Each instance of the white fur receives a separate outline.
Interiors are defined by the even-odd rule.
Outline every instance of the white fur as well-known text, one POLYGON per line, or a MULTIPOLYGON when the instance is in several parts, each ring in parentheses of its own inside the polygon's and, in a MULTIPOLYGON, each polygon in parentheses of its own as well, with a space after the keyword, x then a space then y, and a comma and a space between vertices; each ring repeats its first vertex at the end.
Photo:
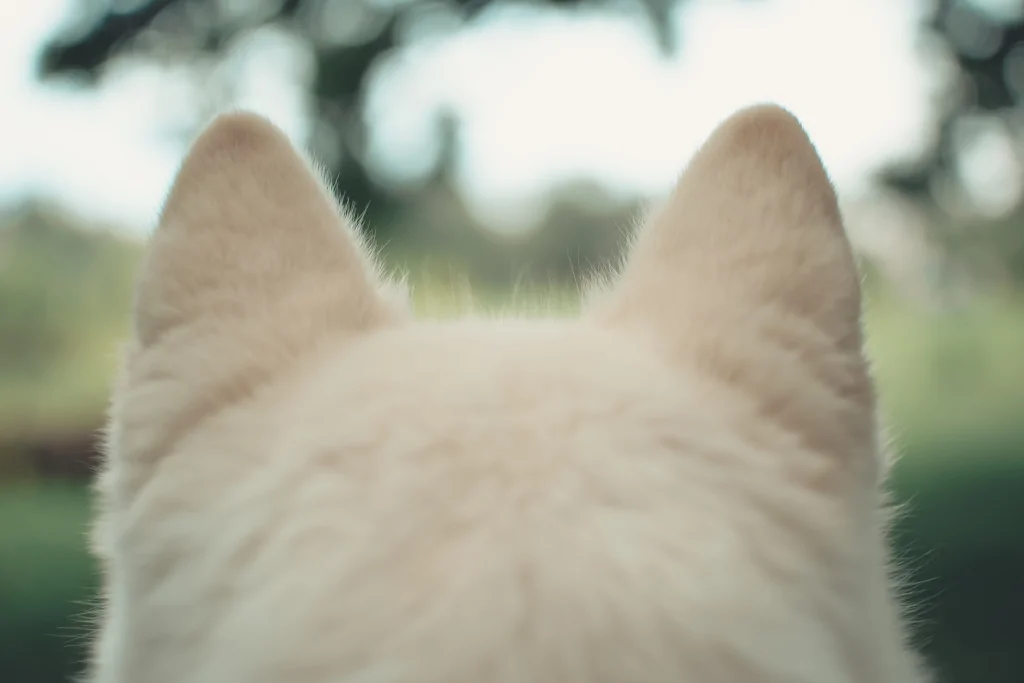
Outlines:
POLYGON ((906 642, 886 568, 885 525, 872 387, 861 349, 859 281, 831 188, 810 142, 790 114, 769 105, 741 112, 724 124, 695 159, 671 198, 642 229, 620 277, 576 319, 420 322, 383 290, 371 262, 307 164, 271 124, 248 114, 222 115, 196 142, 171 192, 139 281, 135 334, 114 401, 95 546, 106 567, 106 605, 90 678, 97 683, 670 683, 920 683, 926 679, 906 642))

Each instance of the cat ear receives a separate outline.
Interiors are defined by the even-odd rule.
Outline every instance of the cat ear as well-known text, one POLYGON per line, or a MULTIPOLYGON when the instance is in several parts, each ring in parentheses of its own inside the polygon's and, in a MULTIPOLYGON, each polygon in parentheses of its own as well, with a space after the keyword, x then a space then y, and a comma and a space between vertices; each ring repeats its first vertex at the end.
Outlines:
POLYGON ((860 278, 832 187, 816 151, 798 121, 781 107, 763 105, 739 112, 719 127, 691 162, 668 201, 638 235, 616 290, 595 314, 609 324, 640 330, 663 347, 675 362, 692 365, 753 397, 765 411, 819 447, 837 449, 854 439, 859 445, 874 439, 873 394, 862 351, 860 278))
POLYGON ((264 329, 267 336, 298 328, 337 327, 355 330, 371 326, 387 316, 371 264, 329 192, 281 131, 259 116, 233 112, 216 118, 194 143, 175 180, 149 248, 138 283, 135 316, 137 340, 143 348, 173 329, 199 324, 219 327, 222 334, 230 337, 232 324, 264 329))

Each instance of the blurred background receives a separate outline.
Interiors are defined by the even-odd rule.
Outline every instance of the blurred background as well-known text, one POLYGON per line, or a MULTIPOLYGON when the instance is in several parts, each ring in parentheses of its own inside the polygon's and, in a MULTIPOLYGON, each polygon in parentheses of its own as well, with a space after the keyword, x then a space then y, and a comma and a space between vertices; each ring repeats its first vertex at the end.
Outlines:
POLYGON ((218 110, 239 106, 264 113, 324 163, 391 267, 408 272, 420 307, 441 316, 470 300, 482 308, 528 305, 542 297, 572 309, 582 277, 619 256, 623 234, 644 202, 664 195, 697 146, 717 123, 739 106, 767 100, 784 104, 802 119, 834 179, 866 274, 868 329, 885 411, 902 458, 895 473, 894 495, 909 506, 894 535, 907 574, 919 641, 947 683, 1020 683, 1024 676, 1024 326, 1024 3, 1014 0, 561 0, 533 1, 375 0, 5 0, 0 3, 0 682, 45 683, 68 680, 81 666, 98 575, 85 549, 89 481, 119 341, 127 330, 133 270, 189 138, 218 110))

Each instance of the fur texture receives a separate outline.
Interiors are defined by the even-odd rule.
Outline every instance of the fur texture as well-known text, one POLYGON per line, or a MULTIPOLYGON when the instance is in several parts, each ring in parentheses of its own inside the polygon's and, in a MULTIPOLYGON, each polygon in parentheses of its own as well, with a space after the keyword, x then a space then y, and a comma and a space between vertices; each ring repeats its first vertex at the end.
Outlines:
POLYGON ((384 288, 372 262, 309 165, 268 121, 243 113, 222 115, 196 140, 168 198, 138 283, 135 330, 113 403, 94 545, 105 566, 105 606, 90 679, 98 683, 919 683, 927 679, 908 646, 887 568, 883 479, 872 384, 862 352, 859 278, 829 180, 798 121, 776 106, 742 110, 720 127, 684 173, 675 192, 640 231, 620 276, 575 319, 419 322, 384 288))

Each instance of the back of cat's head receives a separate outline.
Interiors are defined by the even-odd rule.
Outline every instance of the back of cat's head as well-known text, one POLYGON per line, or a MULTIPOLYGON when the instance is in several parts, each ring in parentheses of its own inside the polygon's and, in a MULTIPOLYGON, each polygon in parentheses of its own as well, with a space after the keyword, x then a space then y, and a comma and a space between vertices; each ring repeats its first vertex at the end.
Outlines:
POLYGON ((93 668, 97 682, 456 681, 875 683, 924 680, 905 637, 888 579, 873 390, 862 352, 859 279, 833 191, 813 147, 794 117, 775 106, 743 110, 721 126, 697 155, 671 195, 638 232, 624 266, 574 319, 415 321, 310 166, 269 122, 248 114, 223 114, 197 139, 171 191, 139 278, 134 334, 113 406, 95 546, 106 564, 106 605, 93 668))

